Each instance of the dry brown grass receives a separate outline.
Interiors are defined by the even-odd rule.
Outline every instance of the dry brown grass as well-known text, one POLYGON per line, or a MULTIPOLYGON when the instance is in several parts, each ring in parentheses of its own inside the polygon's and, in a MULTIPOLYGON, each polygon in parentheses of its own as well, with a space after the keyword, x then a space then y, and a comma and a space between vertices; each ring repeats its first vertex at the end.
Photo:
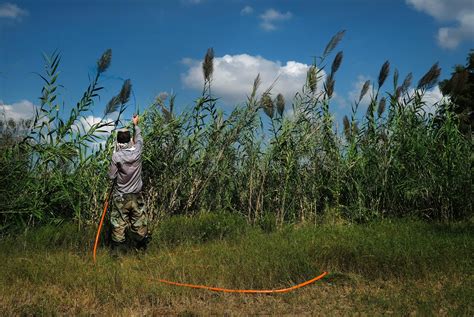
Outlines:
POLYGON ((131 316, 154 315, 299 315, 435 315, 472 316, 474 312, 472 301, 474 290, 473 260, 470 256, 474 241, 470 225, 449 227, 406 222, 358 226, 339 225, 314 227, 288 228, 267 235, 253 229, 238 236, 196 243, 175 235, 155 233, 155 239, 146 254, 134 254, 118 259, 112 259, 106 249, 100 248, 97 265, 93 265, 87 237, 91 231, 75 237, 70 227, 56 235, 48 230, 0 242, 0 309, 1 315, 122 315, 131 316), (169 286, 155 280, 161 278, 184 282, 231 288, 282 288, 298 283, 317 275, 327 269, 331 274, 311 285, 287 294, 261 295, 228 294, 169 286), (179 245, 172 244, 180 238, 179 245))
POLYGON ((472 313, 472 307, 462 306, 462 302, 469 298, 456 298, 457 294, 462 292, 464 282, 461 276, 438 279, 435 275, 431 280, 382 280, 368 281, 360 277, 339 276, 339 278, 327 280, 292 293, 277 295, 248 295, 215 293, 198 290, 178 290, 172 287, 162 286, 150 279, 142 282, 142 287, 129 294, 127 300, 123 302, 120 298, 128 294, 120 294, 116 297, 112 287, 104 294, 98 294, 93 284, 85 289, 82 285, 68 287, 58 284, 46 284, 38 285, 23 281, 19 281, 11 286, 10 291, 4 292, 0 300, 0 310, 5 315, 40 315, 45 314, 76 315, 81 314, 139 316, 148 315, 182 315, 186 316, 201 315, 247 315, 251 314, 272 315, 349 315, 357 314, 370 315, 392 314, 397 315, 467 315, 472 313))

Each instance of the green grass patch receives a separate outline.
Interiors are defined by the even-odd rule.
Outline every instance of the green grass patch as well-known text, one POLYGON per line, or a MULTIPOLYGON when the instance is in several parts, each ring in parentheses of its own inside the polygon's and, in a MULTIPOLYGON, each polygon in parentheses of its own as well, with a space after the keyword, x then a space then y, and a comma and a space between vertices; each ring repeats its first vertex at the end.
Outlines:
POLYGON ((93 265, 91 251, 95 228, 78 228, 72 225, 39 228, 21 235, 9 237, 0 242, 0 256, 4 259, 0 271, 0 310, 10 314, 130 314, 158 314, 181 313, 186 314, 259 313, 277 314, 282 313, 295 314, 315 311, 325 313, 408 314, 412 313, 435 314, 473 315, 474 310, 471 300, 474 294, 474 235, 473 224, 432 224, 408 220, 386 221, 361 225, 318 226, 306 225, 300 227, 290 226, 268 233, 261 228, 246 225, 244 220, 235 215, 206 213, 195 217, 173 217, 163 221, 156 229, 148 253, 128 255, 117 260, 111 257, 106 246, 99 249, 97 265, 93 265), (329 271, 330 275, 315 284, 289 294, 267 296, 229 295, 169 286, 158 283, 156 279, 161 278, 184 282, 231 288, 255 289, 287 287, 318 275, 323 271, 329 271))

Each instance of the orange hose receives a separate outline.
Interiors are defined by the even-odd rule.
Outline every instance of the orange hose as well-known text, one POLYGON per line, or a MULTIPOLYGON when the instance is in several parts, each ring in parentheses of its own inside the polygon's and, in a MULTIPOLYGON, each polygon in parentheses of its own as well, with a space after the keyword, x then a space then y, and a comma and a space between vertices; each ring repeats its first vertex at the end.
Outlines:
MULTIPOLYGON (((318 280, 319 280, 328 274, 328 272, 323 272, 322 274, 312 279, 308 280, 304 282, 290 287, 281 289, 263 290, 250 290, 232 289, 213 287, 203 285, 199 285, 183 283, 175 282, 162 279, 157 279, 159 282, 171 285, 183 287, 187 287, 197 289, 204 289, 217 292, 236 293, 259 294, 280 293, 284 293, 292 291, 303 287, 313 283, 318 280)), ((107 211, 112 190, 111 190, 108 195, 106 200, 96 236, 93 251, 93 262, 96 263, 96 253, 99 239, 101 231, 105 217, 107 211)))
POLYGON ((217 292, 236 293, 242 293, 253 294, 260 293, 258 294, 279 293, 286 293, 305 286, 315 282, 315 281, 319 280, 328 274, 328 272, 323 272, 322 274, 314 278, 288 288, 267 290, 248 290, 232 289, 213 287, 202 285, 198 285, 183 283, 175 282, 161 279, 157 279, 157 281, 171 285, 199 289, 204 289, 217 292))
POLYGON ((104 208, 99 225, 95 240, 95 242, 93 250, 93 261, 95 264, 96 260, 96 253, 100 235, 103 224, 108 207, 110 199, 111 193, 112 193, 113 185, 112 188, 109 192, 105 203, 104 206, 104 208))

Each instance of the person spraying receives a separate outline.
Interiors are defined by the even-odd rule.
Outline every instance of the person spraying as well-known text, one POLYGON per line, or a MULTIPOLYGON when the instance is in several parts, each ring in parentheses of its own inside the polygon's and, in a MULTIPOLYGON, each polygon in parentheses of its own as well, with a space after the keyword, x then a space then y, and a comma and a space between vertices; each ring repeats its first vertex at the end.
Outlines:
POLYGON ((112 160, 108 172, 108 177, 115 182, 115 187, 113 193, 113 202, 110 216, 111 228, 112 249, 115 254, 123 254, 127 252, 130 247, 140 250, 145 250, 151 238, 148 232, 146 212, 146 208, 141 190, 143 185, 141 174, 142 170, 142 163, 141 159, 143 147, 143 140, 140 129, 138 125, 139 119, 139 115, 134 115, 132 119, 134 131, 134 139, 133 141, 129 129, 120 129, 117 133, 116 148, 112 156, 112 160), (129 228, 129 235, 125 234, 129 228))

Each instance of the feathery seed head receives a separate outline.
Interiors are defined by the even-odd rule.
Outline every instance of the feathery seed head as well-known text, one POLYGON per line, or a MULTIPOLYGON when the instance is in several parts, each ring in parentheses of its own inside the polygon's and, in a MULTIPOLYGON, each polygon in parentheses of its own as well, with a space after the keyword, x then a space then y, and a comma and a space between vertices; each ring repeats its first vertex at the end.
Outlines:
POLYGON ((417 89, 431 89, 436 83, 437 82, 441 72, 441 68, 439 68, 438 63, 435 63, 426 74, 422 77, 418 83, 417 89))
POLYGON ((350 139, 350 123, 348 118, 346 114, 343 119, 344 133, 346 137, 346 139, 350 139))
POLYGON ((169 94, 166 92, 162 92, 158 95, 158 99, 159 98, 164 101, 168 98, 169 94))
POLYGON ((395 98, 397 101, 400 97, 402 93, 402 86, 398 86, 400 87, 397 87, 395 94, 395 98))
POLYGON ((277 95, 276 100, 276 104, 277 112, 278 112, 280 116, 282 116, 284 111, 285 105, 285 101, 284 97, 281 93, 277 95))
POLYGON ((330 54, 342 39, 345 33, 345 30, 341 30, 343 31, 340 31, 331 38, 324 51, 323 56, 324 57, 325 57, 330 54))
POLYGON ((262 107, 265 113, 271 118, 273 118, 274 112, 274 105, 272 100, 270 94, 266 92, 266 93, 263 94, 260 101, 262 107))
POLYGON ((335 81, 333 77, 334 76, 328 76, 326 82, 324 86, 325 86, 325 91, 328 98, 331 98, 333 94, 334 91, 335 81))
POLYGON ((111 49, 107 49, 102 55, 100 59, 98 60, 97 65, 97 69, 99 73, 101 73, 105 72, 110 65, 112 56, 112 51, 111 49))
POLYGON ((364 84, 361 90, 359 98, 359 102, 360 102, 367 92, 370 86, 370 80, 367 80, 364 84))
POLYGON ((353 135, 357 135, 359 134, 359 130, 357 122, 354 122, 352 126, 352 131, 353 135))
POLYGON ((213 48, 208 48, 208 49, 205 56, 203 64, 202 63, 203 73, 205 81, 209 81, 211 79, 213 72, 213 66, 214 52, 213 48))
POLYGON ((378 82, 378 86, 379 88, 383 85, 385 81, 388 76, 390 69, 390 65, 389 61, 386 61, 382 66, 379 73, 378 82))
POLYGON ((118 107, 120 103, 120 99, 119 96, 115 96, 111 98, 111 99, 107 104, 104 112, 104 116, 105 116, 114 112, 118 110, 118 107))
POLYGON ((386 105, 386 101, 385 97, 384 97, 380 99, 377 111, 379 119, 381 117, 385 110, 386 105))
POLYGON ((410 86, 413 78, 413 74, 410 72, 406 77, 401 87, 402 91, 402 93, 406 92, 410 86))
POLYGON ((317 73, 316 66, 312 65, 308 70, 307 75, 307 84, 311 92, 313 93, 316 91, 317 85, 317 73))
POLYGON ((398 85, 399 74, 398 69, 395 69, 393 77, 394 87, 397 87, 398 85))
POLYGON ((342 62, 343 56, 343 52, 341 51, 339 52, 338 52, 333 61, 333 62, 331 66, 331 74, 334 74, 339 68, 342 62))
POLYGON ((121 104, 126 104, 129 100, 132 86, 131 84, 131 80, 129 79, 127 79, 123 84, 121 90, 119 94, 119 99, 121 104))

